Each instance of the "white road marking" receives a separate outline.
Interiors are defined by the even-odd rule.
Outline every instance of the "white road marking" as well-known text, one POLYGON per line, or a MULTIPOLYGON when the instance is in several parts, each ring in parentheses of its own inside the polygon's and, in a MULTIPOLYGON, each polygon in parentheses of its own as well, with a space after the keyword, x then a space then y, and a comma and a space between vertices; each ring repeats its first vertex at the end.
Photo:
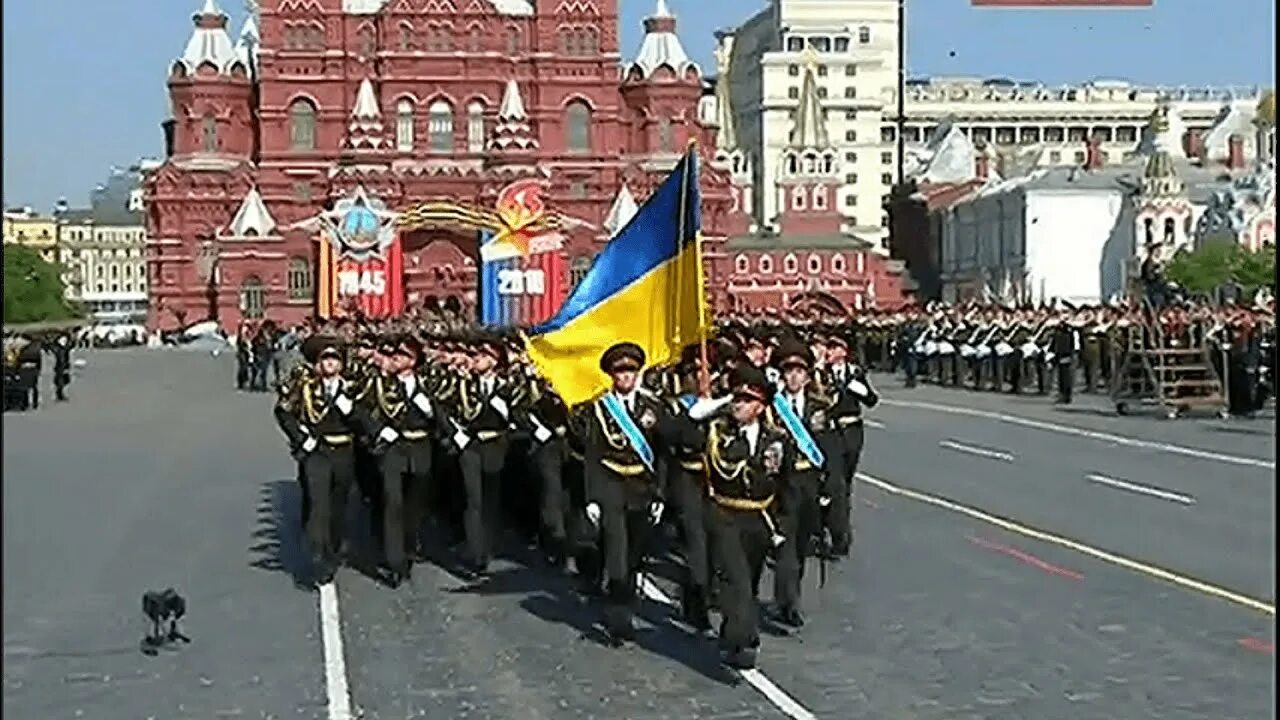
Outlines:
MULTIPOLYGON (((759 669, 736 671, 748 683, 786 715, 794 720, 817 720, 815 715, 774 683, 759 669)), ((675 607, 677 603, 659 588, 645 575, 641 575, 639 584, 642 593, 653 601, 675 607)))
POLYGON ((880 429, 885 429, 885 424, 880 421, 869 419, 864 419, 864 424, 870 427, 880 429))
POLYGON ((326 685, 328 700, 328 720, 353 720, 352 707, 346 669, 336 584, 330 582, 319 587, 319 609, 325 667, 326 685))
POLYGON ((1246 595, 1153 565, 1145 563, 1003 517, 936 495, 912 489, 859 472, 856 476, 858 480, 878 488, 890 494, 938 507, 1025 537, 1062 547, 1116 566, 1122 567, 1173 584, 1249 608, 1274 617, 1277 612, 1273 603, 1246 595))
POLYGON ((1011 463, 1014 459, 1014 455, 1010 453, 1002 451, 986 449, 972 446, 949 440, 939 441, 939 446, 956 451, 1011 463))
POLYGON ((1143 448, 1217 462, 1276 470, 1276 461, 1247 457, 1230 455, 1167 443, 1139 439, 1076 427, 995 412, 925 402, 882 399, 881 403, 887 405, 932 410, 940 412, 980 417, 1036 429, 1099 440, 1123 446, 1143 448))
POLYGON ((1088 474, 1085 478, 1092 482, 1131 492, 1138 493, 1187 505, 1191 505, 1196 502, 1194 498, 1190 496, 1149 486, 1129 482, 1098 474, 1088 474))

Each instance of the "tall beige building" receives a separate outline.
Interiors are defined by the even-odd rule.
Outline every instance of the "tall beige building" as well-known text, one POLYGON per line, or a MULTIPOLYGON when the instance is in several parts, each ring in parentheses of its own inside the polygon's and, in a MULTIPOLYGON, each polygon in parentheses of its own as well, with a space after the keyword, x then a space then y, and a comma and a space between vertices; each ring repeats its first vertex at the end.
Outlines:
POLYGON ((146 233, 138 189, 141 175, 138 167, 114 170, 108 181, 94 190, 91 208, 63 210, 54 214, 58 222, 58 248, 67 298, 81 303, 99 325, 128 325, 144 323, 146 314, 148 282, 145 259, 146 233))
MULTIPOLYGON (((888 234, 885 198, 896 180, 897 0, 776 0, 734 29, 720 33, 722 100, 727 96, 734 112, 736 150, 751 163, 758 222, 771 226, 778 212, 777 188, 802 85, 804 49, 810 47, 819 54, 819 90, 831 140, 839 148, 844 182, 837 201, 849 231, 883 248, 888 234)), ((1037 167, 1081 164, 1087 138, 1099 138, 1103 161, 1119 162, 1137 150, 1146 122, 1162 98, 1172 102, 1172 120, 1189 156, 1205 146, 1213 153, 1225 153, 1229 134, 1243 135, 1247 144, 1256 142, 1250 126, 1259 97, 1257 88, 1142 88, 1120 80, 1099 80, 1070 87, 1049 87, 1022 79, 952 77, 908 80, 905 96, 905 129, 907 174, 929 162, 935 129, 956 126, 989 156, 993 171, 1010 176, 1037 167)), ((1252 157, 1267 151, 1250 145, 1245 152, 1252 157)))

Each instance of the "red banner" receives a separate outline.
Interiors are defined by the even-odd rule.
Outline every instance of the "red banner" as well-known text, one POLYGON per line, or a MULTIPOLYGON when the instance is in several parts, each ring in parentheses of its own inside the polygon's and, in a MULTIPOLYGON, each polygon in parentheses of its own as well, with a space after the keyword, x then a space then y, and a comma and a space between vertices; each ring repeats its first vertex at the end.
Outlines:
POLYGON ((404 310, 403 264, 402 243, 399 237, 379 254, 360 260, 337 253, 330 238, 322 236, 319 243, 319 273, 317 311, 321 318, 340 317, 346 315, 349 308, 357 308, 365 317, 380 318, 397 316, 404 310))

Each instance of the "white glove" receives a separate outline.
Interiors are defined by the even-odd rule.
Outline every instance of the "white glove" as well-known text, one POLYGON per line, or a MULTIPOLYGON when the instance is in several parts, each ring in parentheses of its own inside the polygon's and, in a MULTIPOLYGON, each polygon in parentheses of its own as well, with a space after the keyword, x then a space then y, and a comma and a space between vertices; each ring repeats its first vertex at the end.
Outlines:
POLYGON ((432 417, 432 409, 431 404, 427 397, 420 392, 413 397, 412 401, 417 408, 428 417, 432 417))
POLYGON ((501 398, 496 396, 490 399, 490 404, 504 419, 508 418, 509 412, 508 404, 501 398))
POLYGON ((861 381, 855 378, 850 380, 847 386, 850 391, 860 396, 866 396, 870 393, 868 387, 861 381))
POLYGON ((1013 349, 1011 346, 1004 342, 999 342, 995 347, 996 354, 1001 357, 1005 356, 1011 353, 1013 349))
POLYGON ((342 394, 340 394, 334 399, 334 404, 344 416, 345 415, 349 414, 353 408, 352 401, 342 394))
POLYGON ((818 498, 818 503, 820 507, 825 508, 831 505, 832 499, 830 496, 823 495, 818 498))
POLYGON ((554 434, 540 422, 537 417, 531 415, 530 419, 535 427, 534 436, 537 441, 541 443, 544 443, 554 434))
POLYGON ((399 438, 399 434, 393 427, 384 427, 378 435, 378 439, 384 442, 389 443, 395 442, 399 438))
POLYGON ((778 533, 774 533, 771 537, 771 541, 774 547, 780 547, 784 543, 786 538, 782 535, 778 533))
POLYGON ((594 526, 599 526, 601 515, 601 509, 597 503, 592 502, 587 505, 585 509, 586 515, 590 523, 594 526))
POLYGON ((315 438, 308 436, 301 446, 301 448, 305 453, 309 453, 313 451, 317 448, 318 444, 315 438))
POLYGON ((470 443, 470 437, 465 432, 460 429, 453 434, 452 439, 459 449, 462 450, 470 443))
POLYGON ((718 399, 712 398, 700 398, 691 406, 687 412, 689 418, 695 421, 701 421, 713 415, 732 401, 732 396, 730 395, 718 399))
POLYGON ((649 508, 649 515, 651 523, 655 525, 659 524, 662 518, 664 509, 664 502, 656 500, 651 502, 649 508))
POLYGON ((1019 348, 1025 356, 1033 356, 1039 352, 1038 346, 1031 342, 1026 342, 1019 348))

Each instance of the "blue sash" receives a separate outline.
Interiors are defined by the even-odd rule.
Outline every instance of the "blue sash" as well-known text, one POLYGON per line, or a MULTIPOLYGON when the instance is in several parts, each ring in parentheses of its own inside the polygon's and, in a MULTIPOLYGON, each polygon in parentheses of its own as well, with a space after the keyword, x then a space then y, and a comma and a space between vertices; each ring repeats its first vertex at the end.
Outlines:
POLYGON ((683 394, 677 397, 678 401, 685 411, 688 411, 697 402, 697 397, 692 394, 683 394))
POLYGON ((815 467, 821 467, 825 462, 825 457, 804 424, 787 401, 784 393, 775 393, 773 400, 773 405, 783 424, 795 440, 799 449, 815 467))
POLYGON ((654 472, 654 464, 655 454, 645 437, 617 396, 611 392, 602 397, 602 402, 605 409, 618 425, 632 447, 650 472, 654 472))

